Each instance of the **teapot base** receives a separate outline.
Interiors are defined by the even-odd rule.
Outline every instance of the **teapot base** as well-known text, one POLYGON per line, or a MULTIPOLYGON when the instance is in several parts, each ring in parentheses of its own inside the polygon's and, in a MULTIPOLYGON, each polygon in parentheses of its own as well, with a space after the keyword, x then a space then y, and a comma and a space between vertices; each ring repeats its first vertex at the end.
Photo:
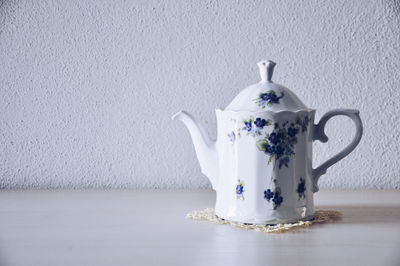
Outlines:
POLYGON ((311 221, 315 219, 315 215, 310 215, 306 217, 302 218, 279 219, 263 220, 257 220, 251 219, 241 220, 226 218, 224 218, 218 215, 215 216, 218 217, 218 218, 225 221, 242 223, 245 225, 262 225, 271 226, 279 224, 292 224, 297 223, 301 221, 311 221))

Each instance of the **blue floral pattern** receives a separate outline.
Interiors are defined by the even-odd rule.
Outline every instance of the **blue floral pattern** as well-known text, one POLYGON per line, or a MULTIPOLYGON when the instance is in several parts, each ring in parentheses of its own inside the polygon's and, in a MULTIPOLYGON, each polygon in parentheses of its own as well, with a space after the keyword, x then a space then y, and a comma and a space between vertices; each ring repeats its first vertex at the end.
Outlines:
POLYGON ((264 139, 259 140, 256 144, 259 150, 262 151, 269 156, 269 164, 274 158, 277 163, 280 169, 283 165, 287 167, 290 161, 290 157, 295 154, 294 147, 297 142, 297 135, 301 132, 302 133, 307 130, 308 125, 310 120, 307 115, 303 120, 299 119, 294 123, 290 123, 287 121, 282 124, 275 123, 273 132, 269 133, 265 135, 264 139))
POLYGON ((257 128, 262 129, 263 129, 263 127, 267 125, 267 122, 269 126, 270 123, 271 122, 261 118, 256 118, 256 121, 255 119, 254 124, 257 128))
POLYGON ((278 208, 282 203, 283 202, 283 198, 281 195, 281 189, 278 187, 277 186, 273 192, 271 189, 264 190, 264 199, 265 199, 269 202, 272 200, 274 210, 278 208))
POLYGON ((271 90, 265 93, 261 93, 259 94, 257 99, 255 99, 255 101, 260 107, 264 108, 267 106, 269 107, 273 105, 271 104, 279 104, 279 100, 284 97, 284 93, 282 92, 281 96, 278 97, 275 91, 271 90))
POLYGON ((305 178, 304 180, 301 176, 300 179, 300 183, 298 185, 296 192, 297 192, 299 196, 299 200, 301 198, 305 198, 305 193, 306 189, 305 182, 305 178))
POLYGON ((271 191, 271 189, 268 189, 264 191, 264 198, 268 201, 270 201, 273 197, 274 196, 274 192, 271 191))
POLYGON ((236 138, 236 135, 234 131, 230 131, 232 132, 228 134, 228 137, 231 142, 235 142, 236 138))
POLYGON ((236 187, 236 195, 237 199, 241 199, 244 200, 244 198, 243 193, 245 192, 244 187, 244 182, 239 179, 238 178, 238 183, 236 187))
POLYGON ((241 132, 245 132, 247 134, 245 135, 250 135, 254 137, 262 135, 262 131, 265 126, 268 126, 272 124, 272 121, 267 119, 268 120, 261 118, 257 117, 255 120, 252 116, 248 120, 244 120, 243 122, 243 126, 238 130, 238 134, 236 134, 240 137, 241 136, 241 132))
MULTIPOLYGON (((305 115, 304 119, 298 118, 293 122, 286 121, 282 123, 277 123, 273 124, 271 120, 258 117, 255 118, 251 117, 247 120, 244 120, 242 125, 238 129, 227 134, 230 141, 235 142, 243 133, 257 138, 256 145, 260 151, 269 156, 268 163, 269 165, 274 160, 274 167, 278 166, 280 170, 282 166, 289 167, 290 159, 295 153, 295 146, 297 143, 299 134, 306 132, 311 121, 309 117, 305 115), (265 130, 268 126, 273 125, 273 130, 269 131, 265 130)), ((275 211, 284 201, 280 187, 276 185, 276 181, 274 178, 275 187, 273 191, 270 187, 264 191, 264 199, 272 203, 275 211)), ((235 189, 237 199, 241 199, 244 200, 244 182, 239 179, 235 189)), ((300 182, 297 187, 297 191, 299 198, 305 198, 306 187, 304 178, 300 177, 300 182)))
POLYGON ((243 125, 239 128, 237 133, 233 131, 227 135, 231 142, 235 142, 236 136, 240 137, 242 131, 249 135, 256 137, 264 135, 264 138, 256 142, 258 149, 269 156, 268 164, 272 162, 273 158, 278 163, 278 167, 281 168, 282 166, 289 167, 290 157, 295 154, 294 147, 297 142, 297 137, 299 133, 303 133, 307 130, 310 120, 307 115, 302 119, 298 118, 295 123, 290 123, 287 121, 281 124, 275 123, 274 128, 272 132, 263 134, 263 129, 272 124, 271 120, 258 117, 255 120, 252 116, 247 120, 243 120, 243 125))
POLYGON ((310 119, 307 115, 302 122, 300 119, 298 119, 296 120, 296 124, 300 126, 302 130, 302 132, 305 132, 307 130, 309 122, 310 122, 310 119))

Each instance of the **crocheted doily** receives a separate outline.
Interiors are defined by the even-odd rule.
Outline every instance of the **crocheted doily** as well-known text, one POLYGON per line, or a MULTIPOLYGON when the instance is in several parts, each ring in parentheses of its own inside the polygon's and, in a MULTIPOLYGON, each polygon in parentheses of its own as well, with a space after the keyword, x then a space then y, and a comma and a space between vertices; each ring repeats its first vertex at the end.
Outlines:
POLYGON ((192 211, 187 214, 185 218, 196 220, 204 220, 209 221, 216 224, 226 224, 243 229, 248 230, 254 230, 258 232, 267 233, 282 233, 290 231, 294 229, 308 227, 314 224, 319 223, 323 223, 334 220, 339 219, 342 215, 339 211, 329 210, 317 210, 314 215, 314 219, 309 221, 300 221, 295 223, 285 224, 268 225, 246 224, 238 222, 233 222, 221 219, 215 215, 213 208, 209 208, 199 211, 192 211))

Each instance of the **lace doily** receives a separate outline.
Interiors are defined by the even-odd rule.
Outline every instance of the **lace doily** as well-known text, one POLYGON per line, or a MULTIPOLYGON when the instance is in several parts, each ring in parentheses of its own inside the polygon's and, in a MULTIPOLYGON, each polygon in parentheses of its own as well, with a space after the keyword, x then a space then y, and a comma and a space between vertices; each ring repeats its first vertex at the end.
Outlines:
POLYGON ((329 210, 317 210, 314 215, 314 219, 310 221, 300 221, 296 223, 284 224, 268 225, 246 224, 238 222, 233 222, 221 219, 215 215, 213 208, 209 208, 199 211, 192 211, 187 214, 186 217, 188 219, 209 221, 216 224, 227 224, 239 228, 247 230, 254 230, 258 232, 267 233, 282 233, 290 231, 294 229, 308 227, 314 224, 319 223, 323 223, 339 219, 342 215, 339 211, 329 210))

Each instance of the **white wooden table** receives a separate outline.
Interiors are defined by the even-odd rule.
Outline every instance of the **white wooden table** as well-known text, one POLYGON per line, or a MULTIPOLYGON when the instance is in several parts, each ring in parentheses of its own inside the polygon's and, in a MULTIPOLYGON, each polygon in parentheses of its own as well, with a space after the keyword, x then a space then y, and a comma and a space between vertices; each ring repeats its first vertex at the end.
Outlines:
POLYGON ((0 265, 38 265, 42 266, 81 265, 242 265, 400 265, 400 191, 322 191, 315 194, 318 209, 333 209, 343 212, 343 219, 334 223, 324 224, 283 234, 264 234, 252 231, 246 231, 225 225, 216 225, 203 221, 185 220, 185 214, 191 210, 198 210, 213 206, 215 195, 213 191, 118 190, 40 191, 0 191, 0 265))

